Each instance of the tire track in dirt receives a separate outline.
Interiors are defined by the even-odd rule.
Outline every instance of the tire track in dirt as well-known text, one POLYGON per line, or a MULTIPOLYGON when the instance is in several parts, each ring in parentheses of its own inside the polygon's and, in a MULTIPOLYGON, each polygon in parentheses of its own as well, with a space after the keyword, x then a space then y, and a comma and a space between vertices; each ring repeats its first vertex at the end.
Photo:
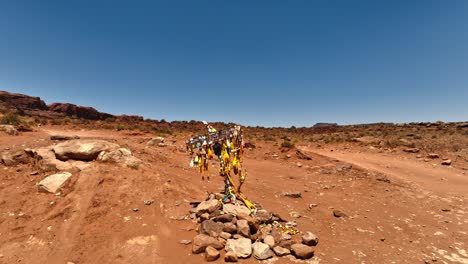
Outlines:
POLYGON ((374 153, 361 153, 345 151, 333 151, 322 149, 313 149, 306 147, 299 148, 304 151, 309 152, 350 163, 365 169, 385 174, 393 178, 416 184, 426 190, 436 193, 459 195, 465 195, 468 188, 468 176, 464 176, 460 170, 455 168, 441 167, 431 167, 427 164, 421 164, 412 160, 397 158, 374 153))
POLYGON ((73 212, 72 216, 63 223, 57 233, 57 238, 52 249, 47 258, 52 263, 67 263, 69 255, 72 251, 76 241, 79 236, 79 232, 82 227, 93 197, 96 192, 97 188, 94 187, 98 185, 99 179, 99 173, 88 173, 95 168, 92 168, 74 176, 79 178, 75 184, 75 190, 66 197, 73 202, 68 206, 71 207, 73 212), (86 174, 88 175, 81 175, 86 174))

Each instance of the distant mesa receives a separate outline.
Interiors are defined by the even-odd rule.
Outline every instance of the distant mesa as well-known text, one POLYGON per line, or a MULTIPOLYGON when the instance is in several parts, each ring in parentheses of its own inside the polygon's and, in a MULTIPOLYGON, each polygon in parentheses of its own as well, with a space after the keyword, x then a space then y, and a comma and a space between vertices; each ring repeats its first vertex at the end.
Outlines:
POLYGON ((24 109, 49 110, 45 102, 38 97, 34 97, 21 94, 10 93, 5 91, 0 91, 0 105, 7 107, 11 107, 19 109, 17 110, 24 109))
POLYGON ((336 123, 317 123, 312 127, 323 127, 334 126, 338 126, 338 124, 336 123))
MULTIPOLYGON (((101 112, 91 107, 80 106, 68 103, 53 103, 48 105, 39 97, 35 97, 22 94, 12 93, 4 91, 0 91, 0 107, 15 110, 19 113, 24 115, 51 118, 61 118, 68 117, 92 120, 103 120, 116 116, 101 112)), ((143 119, 143 117, 132 117, 132 119, 143 119)))

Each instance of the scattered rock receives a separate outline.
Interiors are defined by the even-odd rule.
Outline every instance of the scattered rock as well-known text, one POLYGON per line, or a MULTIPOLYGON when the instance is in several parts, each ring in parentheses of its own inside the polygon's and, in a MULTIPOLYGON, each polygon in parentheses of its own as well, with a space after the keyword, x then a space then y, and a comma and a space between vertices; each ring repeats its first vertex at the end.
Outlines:
POLYGON ((219 251, 214 248, 210 246, 207 246, 205 252, 205 259, 207 262, 211 262, 217 260, 220 256, 220 255, 219 251))
POLYGON ((192 243, 192 241, 190 240, 182 240, 178 243, 185 245, 188 245, 192 243))
POLYGON ((237 233, 237 229, 236 225, 230 222, 228 223, 224 223, 223 231, 228 233, 233 234, 237 233))
POLYGON ((297 212, 291 212, 289 213, 291 217, 295 218, 299 218, 302 216, 297 212))
POLYGON ((316 246, 318 243, 318 237, 311 232, 306 232, 302 237, 302 243, 309 246, 316 246))
POLYGON ((18 131, 14 126, 10 125, 0 125, 0 131, 3 131, 9 135, 18 135, 18 131))
POLYGON ((303 166, 302 163, 298 162, 296 164, 297 167, 301 168, 303 166))
POLYGON ((291 250, 291 248, 294 243, 292 240, 281 240, 278 244, 280 245, 278 246, 285 248, 289 250, 291 250))
POLYGON ((204 213, 212 213, 217 210, 221 207, 219 201, 215 199, 213 199, 211 200, 205 201, 200 203, 196 208, 195 212, 197 215, 198 216, 204 213))
POLYGON ((254 259, 255 258, 259 260, 264 260, 273 257, 273 253, 269 246, 267 244, 260 242, 255 242, 252 246, 254 259))
POLYGON ((231 251, 226 253, 224 258, 225 262, 238 262, 238 258, 236 252, 231 251))
POLYGON ((279 257, 285 256, 290 254, 290 250, 279 246, 275 246, 273 249, 274 253, 279 257))
POLYGON ((309 205, 309 209, 310 209, 314 208, 318 206, 318 204, 312 203, 310 204, 309 205))
POLYGON ((307 155, 302 152, 303 151, 298 150, 297 149, 296 154, 298 157, 298 158, 306 160, 311 160, 311 158, 307 155))
POLYGON ((347 165, 338 166, 334 169, 339 172, 348 170, 352 169, 352 165, 350 164, 345 164, 347 165))
POLYGON ((407 139, 403 138, 401 139, 399 139, 399 141, 401 145, 406 147, 409 148, 415 148, 415 143, 407 139))
POLYGON ((267 210, 261 209, 259 211, 258 209, 254 216, 255 219, 258 224, 267 224, 272 223, 272 219, 273 215, 269 212, 267 210))
POLYGON ((241 238, 237 239, 228 239, 226 243, 225 250, 228 252, 233 251, 231 252, 235 252, 238 258, 248 258, 252 253, 252 244, 250 239, 244 238, 241 238))
POLYGON ((453 163, 452 162, 450 159, 446 159, 442 161, 441 164, 447 166, 449 166, 453 163))
POLYGON ((56 193, 68 180, 72 175, 71 173, 67 172, 64 172, 56 174, 50 175, 38 183, 38 190, 42 192, 56 193))
POLYGON ((231 238, 232 236, 230 233, 226 232, 220 232, 222 233, 218 236, 226 240, 231 238))
POLYGON ((25 163, 27 162, 26 155, 23 151, 20 151, 16 152, 6 152, 1 154, 0 158, 0 162, 4 164, 6 166, 13 166, 18 164, 19 163, 25 163))
POLYGON ((339 218, 343 217, 347 217, 347 215, 343 212, 339 210, 334 210, 333 213, 334 216, 339 218))
POLYGON ((207 235, 201 234, 198 235, 194 237, 193 243, 192 252, 196 254, 198 254, 203 253, 206 249, 206 247, 210 246, 216 249, 222 249, 223 247, 222 243, 216 239, 207 235))
POLYGON ((150 205, 154 203, 154 200, 144 200, 144 204, 146 205, 150 205))
POLYGON ((31 176, 35 176, 39 174, 39 172, 38 171, 34 171, 30 173, 31 176))
POLYGON ((418 153, 420 150, 417 148, 407 148, 403 150, 406 152, 411 153, 418 153))
POLYGON ((269 246, 271 248, 273 248, 275 245, 275 240, 273 236, 269 235, 267 235, 263 240, 263 242, 269 246))
POLYGON ((434 159, 435 159, 439 158, 439 155, 435 153, 431 153, 427 155, 427 158, 434 159))
POLYGON ((205 234, 213 237, 217 237, 223 232, 223 228, 224 226, 222 223, 218 223, 211 220, 204 220, 199 227, 199 233, 201 234, 205 234))
POLYGON ((377 138, 370 136, 362 136, 364 137, 354 138, 353 141, 356 142, 364 144, 379 144, 380 142, 381 141, 377 138))
POLYGON ((294 244, 291 246, 291 250, 294 256, 300 259, 308 259, 314 256, 314 248, 303 244, 294 244))
POLYGON ((252 235, 253 234, 257 232, 259 227, 254 218, 250 216, 243 213, 239 213, 237 217, 238 220, 246 220, 249 226, 252 235))
POLYGON ((293 198, 301 198, 302 196, 301 192, 284 192, 280 195, 293 198))
POLYGON ((247 207, 240 205, 227 204, 223 204, 223 209, 221 210, 227 214, 231 214, 235 216, 242 213, 248 215, 250 215, 251 212, 250 211, 247 207))
POLYGON ((239 234, 245 237, 250 237, 250 228, 247 220, 238 220, 236 224, 237 224, 237 228, 238 234, 239 234))
POLYGON ((231 222, 233 220, 234 216, 230 214, 221 214, 223 215, 216 216, 213 220, 213 221, 217 222, 228 223, 226 222, 231 222))
POLYGON ((206 213, 202 213, 204 214, 201 214, 199 218, 200 222, 202 222, 209 219, 210 218, 210 214, 206 213))
POLYGON ((63 141, 76 139, 80 139, 80 137, 76 135, 72 136, 58 135, 54 135, 50 136, 51 141, 52 140, 63 141))
POLYGON ((147 146, 152 146, 162 144, 164 144, 165 138, 161 137, 158 137, 154 138, 149 141, 148 140, 147 146))

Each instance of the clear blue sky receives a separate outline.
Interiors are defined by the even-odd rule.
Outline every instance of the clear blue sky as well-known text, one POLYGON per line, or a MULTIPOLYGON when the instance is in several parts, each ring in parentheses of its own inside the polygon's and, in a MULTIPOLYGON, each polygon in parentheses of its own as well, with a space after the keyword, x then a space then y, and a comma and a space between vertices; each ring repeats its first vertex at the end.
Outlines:
POLYGON ((186 120, 231 121, 249 125, 282 126, 309 126, 316 122, 361 123, 384 121, 390 122, 433 121, 437 120, 452 121, 468 119, 468 0, 363 1, 338 0, 252 1, 206 1, 202 0, 172 1, 30 1, 12 0, 0 2, 0 89, 39 96, 48 102, 68 102, 95 107, 99 110, 116 114, 136 114, 155 119, 186 120))

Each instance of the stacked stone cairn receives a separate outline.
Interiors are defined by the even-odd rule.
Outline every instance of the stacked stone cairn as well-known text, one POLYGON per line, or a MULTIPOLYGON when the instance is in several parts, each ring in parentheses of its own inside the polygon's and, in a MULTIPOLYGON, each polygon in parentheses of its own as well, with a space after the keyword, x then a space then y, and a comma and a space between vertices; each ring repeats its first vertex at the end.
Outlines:
POLYGON ((258 260, 265 260, 276 257, 287 257, 295 259, 311 259, 314 255, 314 248, 318 243, 318 238, 311 232, 292 234, 283 228, 285 226, 295 226, 295 222, 287 222, 278 215, 259 208, 253 213, 241 203, 231 204, 224 204, 220 202, 224 194, 210 194, 207 200, 194 205, 190 212, 192 217, 198 224, 197 230, 199 234, 194 237, 192 245, 192 252, 195 254, 204 254, 205 260, 209 262, 217 260, 224 255, 224 262, 236 262, 240 259, 246 259, 252 257, 258 260))

